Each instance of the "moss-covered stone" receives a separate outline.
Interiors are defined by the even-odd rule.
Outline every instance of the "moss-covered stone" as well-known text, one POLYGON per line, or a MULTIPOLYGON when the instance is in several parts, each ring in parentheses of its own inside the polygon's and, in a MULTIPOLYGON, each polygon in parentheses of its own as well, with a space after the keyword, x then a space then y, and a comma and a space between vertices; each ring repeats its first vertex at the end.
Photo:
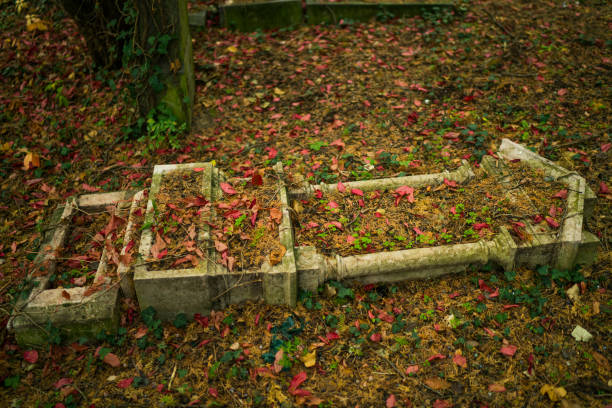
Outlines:
POLYGON ((232 29, 244 32, 251 32, 260 29, 265 30, 289 27, 301 24, 303 19, 301 2, 294 0, 278 0, 258 3, 238 4, 220 6, 221 21, 223 26, 232 29))
POLYGON ((310 24, 336 24, 343 20, 347 20, 363 22, 378 18, 410 17, 422 14, 428 12, 433 12, 446 9, 450 10, 455 7, 451 2, 429 3, 422 3, 418 2, 410 3, 363 3, 359 2, 341 3, 331 3, 314 1, 308 0, 306 10, 306 21, 310 24))

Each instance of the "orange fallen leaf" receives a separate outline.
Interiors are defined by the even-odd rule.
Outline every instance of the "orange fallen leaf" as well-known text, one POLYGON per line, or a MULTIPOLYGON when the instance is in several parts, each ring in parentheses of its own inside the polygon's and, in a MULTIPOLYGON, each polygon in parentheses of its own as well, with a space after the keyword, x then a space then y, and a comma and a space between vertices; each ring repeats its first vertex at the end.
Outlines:
POLYGON ((40 167, 40 156, 37 154, 32 152, 28 152, 24 158, 24 170, 27 170, 40 167))
POLYGON ((446 389, 450 388, 450 383, 443 379, 434 377, 435 378, 429 378, 423 381, 430 388, 434 390, 439 390, 446 389))
POLYGON ((112 367, 116 367, 115 368, 120 366, 120 361, 118 357, 114 354, 113 353, 109 353, 104 356, 103 361, 112 367))
POLYGON ((273 266, 280 263, 282 259, 286 252, 286 248, 282 245, 281 244, 278 248, 271 252, 269 256, 271 266, 272 265, 273 266))

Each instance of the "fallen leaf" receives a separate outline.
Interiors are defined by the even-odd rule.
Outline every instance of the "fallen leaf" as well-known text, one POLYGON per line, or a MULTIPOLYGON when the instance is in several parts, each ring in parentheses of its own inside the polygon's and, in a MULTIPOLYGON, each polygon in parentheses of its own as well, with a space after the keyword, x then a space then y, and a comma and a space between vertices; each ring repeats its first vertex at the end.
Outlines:
POLYGON ((61 295, 64 299, 69 300, 71 299, 71 295, 66 290, 62 290, 61 295))
POLYGON ((135 378, 132 377, 128 378, 121 380, 117 383, 117 387, 120 388, 127 388, 133 383, 134 379, 135 378))
POLYGON ((413 366, 409 366, 406 370, 406 374, 408 375, 412 374, 416 374, 419 370, 419 366, 417 365, 411 365, 413 366))
POLYGON ((393 393, 387 398, 386 403, 386 407, 388 408, 392 408, 396 406, 396 398, 393 393))
POLYGON ((235 53, 239 50, 238 49, 236 46, 232 45, 228 47, 227 46, 226 51, 231 53, 235 53))
POLYGON ((224 242, 217 240, 214 241, 215 249, 220 253, 222 253, 228 250, 228 247, 224 242))
POLYGON ((297 388, 307 379, 307 375, 306 372, 302 371, 301 372, 295 375, 290 382, 289 388, 289 392, 293 395, 295 395, 297 388))
POLYGON ((362 190, 358 189, 351 189, 350 193, 351 192, 353 194, 363 197, 363 195, 364 195, 362 190))
POLYGON ((27 350, 23 352, 23 357, 26 362, 33 364, 37 362, 39 356, 37 351, 35 350, 27 350))
POLYGON ((500 352, 504 355, 511 357, 515 354, 517 350, 517 346, 511 345, 505 345, 501 347, 500 352))
POLYGON ((62 378, 55 383, 54 382, 54 387, 55 389, 59 389, 65 386, 66 385, 71 384, 73 383, 73 379, 69 378, 62 378))
POLYGON ((270 217, 278 224, 280 224, 282 219, 282 212, 278 208, 274 207, 270 209, 270 217))
POLYGON ((114 354, 112 353, 108 353, 104 356, 103 361, 112 367, 116 367, 115 368, 120 366, 120 361, 118 357, 114 354))
POLYGON ((433 408, 450 408, 452 407, 452 403, 447 400, 442 400, 436 399, 436 400, 433 405, 433 408))
POLYGON ((346 191, 346 187, 344 185, 340 180, 337 185, 337 188, 340 193, 344 193, 346 191))
POLYGON ((541 387, 540 392, 542 395, 547 394, 550 400, 554 402, 559 400, 565 397, 567 394, 566 390, 562 387, 555 387, 549 384, 546 384, 541 387))
POLYGON ((424 380, 424 383, 429 387, 434 390, 439 390, 446 389, 450 388, 450 383, 443 379, 438 377, 432 377, 434 378, 429 378, 424 380))
POLYGON ((506 390, 505 386, 502 385, 497 383, 493 383, 488 386, 488 390, 492 392, 499 392, 497 393, 505 392, 506 390))
POLYGON ((25 156, 23 161, 24 169, 25 170, 27 170, 40 167, 40 156, 37 154, 32 152, 28 152, 25 156))
POLYGON ((251 183, 255 186, 259 186, 263 185, 263 179, 261 175, 257 173, 256 173, 252 175, 251 183))
POLYGON ((165 254, 164 251, 166 248, 166 244, 165 242, 158 232, 157 234, 156 232, 156 239, 155 243, 151 247, 150 251, 153 258, 158 259, 162 259, 165 254))
POLYGON ((309 368, 314 366, 316 363, 316 350, 313 350, 313 351, 304 355, 300 357, 300 360, 304 363, 305 367, 309 368))
POLYGON ((220 189, 221 187, 222 191, 229 195, 232 195, 237 193, 236 191, 230 184, 225 182, 221 182, 220 185, 220 189))
POLYGON ((453 362, 459 366, 466 368, 467 366, 467 360, 464 356, 459 354, 455 354, 453 357, 453 362))
POLYGON ((209 387, 208 389, 208 393, 215 398, 218 398, 219 396, 217 389, 212 387, 209 387))
POLYGON ((271 252, 269 256, 270 264, 273 266, 280 263, 282 259, 286 252, 286 248, 281 244, 278 248, 271 252))

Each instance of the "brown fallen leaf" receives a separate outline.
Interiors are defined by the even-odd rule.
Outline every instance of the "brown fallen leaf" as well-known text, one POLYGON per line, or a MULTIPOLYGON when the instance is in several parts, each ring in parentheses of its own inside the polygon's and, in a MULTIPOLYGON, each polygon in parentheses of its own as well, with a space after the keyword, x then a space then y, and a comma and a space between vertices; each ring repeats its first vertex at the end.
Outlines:
POLYGON ((61 294, 64 299, 69 300, 71 299, 71 297, 69 293, 65 290, 62 290, 61 294))
POLYGON ((112 367, 116 367, 115 368, 120 366, 120 361, 118 357, 114 354, 113 353, 109 353, 104 356, 103 361, 112 367))
POLYGON ((286 252, 286 248, 282 245, 281 244, 278 248, 271 252, 269 256, 270 264, 273 266, 280 263, 282 259, 286 252))
POLYGON ((593 351, 591 354, 599 366, 607 370, 610 370, 610 365, 606 357, 601 354, 597 352, 593 351))
POLYGON ((424 383, 430 388, 434 390, 438 390, 447 389, 451 387, 450 383, 443 379, 435 377, 432 378, 424 379, 424 383))
POLYGON ((278 224, 280 224, 282 217, 282 212, 277 208, 271 208, 270 211, 270 217, 278 224))
POLYGON ((499 392, 499 393, 507 391, 504 385, 496 383, 493 383, 489 385, 488 390, 492 392, 499 392))

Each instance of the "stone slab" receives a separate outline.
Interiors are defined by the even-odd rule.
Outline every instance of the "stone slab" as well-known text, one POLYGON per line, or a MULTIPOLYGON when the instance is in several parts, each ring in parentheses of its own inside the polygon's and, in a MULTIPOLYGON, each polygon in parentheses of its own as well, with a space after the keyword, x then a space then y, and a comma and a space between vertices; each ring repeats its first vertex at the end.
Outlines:
POLYGON ((225 5, 220 5, 219 10, 221 21, 221 25, 227 28, 244 32, 252 32, 259 29, 264 30, 276 29, 290 27, 300 25, 303 19, 302 6, 301 1, 297 0, 278 0, 271 1, 225 5))

